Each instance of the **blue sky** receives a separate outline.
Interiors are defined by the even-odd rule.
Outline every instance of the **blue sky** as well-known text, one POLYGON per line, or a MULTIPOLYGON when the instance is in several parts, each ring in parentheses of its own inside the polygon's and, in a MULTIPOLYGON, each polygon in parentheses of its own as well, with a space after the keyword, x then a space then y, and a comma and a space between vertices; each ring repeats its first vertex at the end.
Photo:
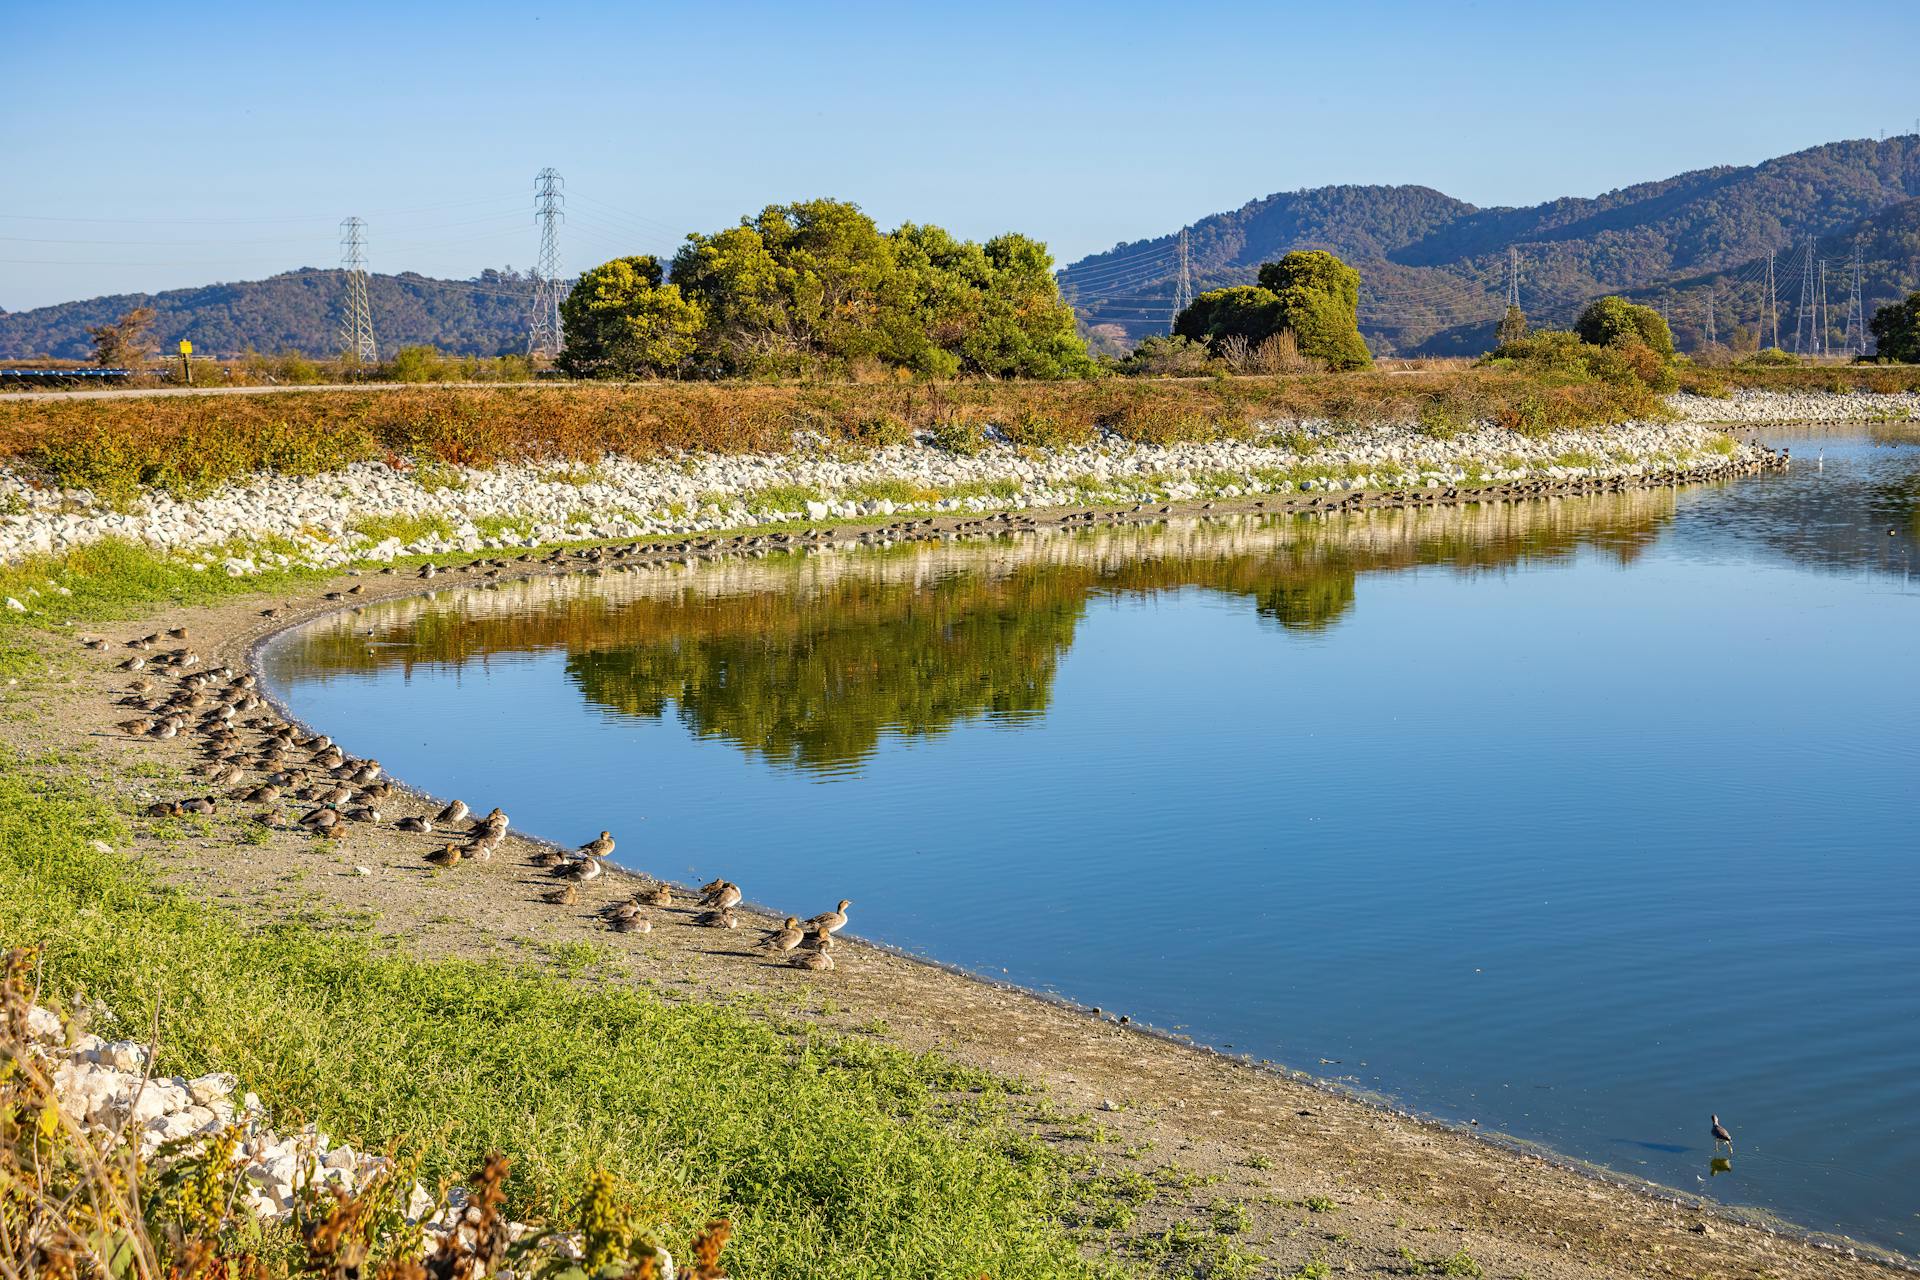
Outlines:
POLYGON ((1047 239, 1061 261, 1153 234, 1273 191, 1338 182, 1424 183, 1484 206, 1583 195, 1710 164, 1751 162, 1828 140, 1913 130, 1920 113, 1920 5, 1876 2, 1848 6, 1844 24, 1781 4, 1245 4, 697 5, 92 5, 82 31, 52 7, 3 0, 6 24, 43 32, 0 53, 0 307, 17 309, 103 293, 167 288, 338 263, 338 219, 365 216, 372 268, 458 276, 535 257, 531 180, 542 165, 560 169, 569 195, 564 264, 573 271, 626 251, 668 252, 686 230, 712 230, 768 203, 827 194, 856 200, 881 222, 932 221, 974 238, 1013 228, 1047 239))

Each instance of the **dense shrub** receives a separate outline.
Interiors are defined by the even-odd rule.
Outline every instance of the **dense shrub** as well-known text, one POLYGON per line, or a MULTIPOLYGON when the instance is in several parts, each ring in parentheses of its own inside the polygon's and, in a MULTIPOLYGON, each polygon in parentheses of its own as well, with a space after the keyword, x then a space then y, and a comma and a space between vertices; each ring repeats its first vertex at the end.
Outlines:
POLYGON ((1301 356, 1324 361, 1333 370, 1361 368, 1373 362, 1357 327, 1359 273, 1331 253, 1317 250, 1289 252, 1276 262, 1262 264, 1258 277, 1260 284, 1279 300, 1275 330, 1294 333, 1301 356))
POLYGON ((1618 296, 1606 296, 1588 304, 1575 323, 1574 331, 1582 341, 1594 346, 1615 347, 1637 342, 1651 349, 1664 359, 1671 359, 1675 352, 1671 331, 1664 317, 1653 308, 1630 303, 1618 296))
POLYGON ((699 314, 688 359, 700 374, 766 377, 856 372, 864 366, 940 379, 965 374, 1043 378, 1082 377, 1095 369, 1052 272, 1046 247, 1021 235, 1005 234, 981 244, 957 239, 939 227, 910 224, 884 233, 855 205, 830 199, 770 207, 715 235, 692 235, 672 261, 672 285, 699 314))
POLYGON ((1215 355, 1226 355, 1237 368, 1252 365, 1252 354, 1280 334, 1292 335, 1294 354, 1338 371, 1368 366, 1372 359, 1357 328, 1358 272, 1327 251, 1295 251, 1260 267, 1258 285, 1215 289, 1202 294, 1175 319, 1175 335, 1206 344, 1215 355))
POLYGON ((1869 324, 1876 341, 1876 352, 1881 359, 1906 363, 1920 363, 1920 290, 1909 294, 1903 301, 1878 308, 1869 324))
POLYGON ((617 258, 583 273, 560 306, 565 343, 557 362, 563 371, 575 377, 634 378, 679 373, 694 356, 705 316, 701 306, 686 299, 676 285, 663 283, 662 266, 650 255, 617 258))

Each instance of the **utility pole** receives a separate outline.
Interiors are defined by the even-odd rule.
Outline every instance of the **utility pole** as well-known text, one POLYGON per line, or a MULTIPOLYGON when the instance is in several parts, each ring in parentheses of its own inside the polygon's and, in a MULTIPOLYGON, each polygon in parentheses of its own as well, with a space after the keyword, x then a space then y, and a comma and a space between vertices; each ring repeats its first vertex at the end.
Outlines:
POLYGON ((1852 357, 1864 355, 1866 334, 1861 278, 1863 266, 1860 247, 1856 244, 1852 254, 1850 287, 1846 323, 1843 341, 1845 355, 1852 357))
POLYGON ((1173 332, 1173 327, 1179 316, 1194 301, 1191 274, 1189 231, 1184 226, 1179 233, 1178 246, 1178 271, 1172 311, 1169 321, 1169 334, 1173 332))
POLYGON ((1520 308, 1520 297, 1518 285, 1518 257, 1517 246, 1509 246, 1509 273, 1507 306, 1511 308, 1520 308))
POLYGON ((542 230, 537 265, 534 269, 527 354, 554 356, 561 350, 562 338, 559 305, 563 290, 560 280, 560 262, 557 227, 564 218, 563 179, 553 167, 546 167, 537 174, 535 182, 535 220, 542 230))
POLYGON ((342 268, 345 275, 346 295, 340 339, 342 353, 364 365, 372 365, 378 362, 377 346, 374 338, 367 284, 364 221, 355 215, 341 221, 342 268))

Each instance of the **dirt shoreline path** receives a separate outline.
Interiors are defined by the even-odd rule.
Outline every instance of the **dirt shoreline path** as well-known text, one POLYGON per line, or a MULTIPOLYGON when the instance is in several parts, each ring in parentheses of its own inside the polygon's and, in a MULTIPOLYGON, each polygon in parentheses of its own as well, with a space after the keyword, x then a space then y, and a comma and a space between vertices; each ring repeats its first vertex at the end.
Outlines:
MULTIPOLYGON (((539 844, 513 835, 491 860, 436 874, 421 858, 438 841, 393 830, 394 820, 438 806, 398 790, 382 804, 383 820, 323 843, 292 828, 286 804, 262 844, 254 805, 233 805, 187 840, 140 837, 134 850, 188 891, 242 913, 322 919, 341 912, 363 914, 379 932, 434 955, 535 957, 558 944, 594 943, 616 957, 617 980, 646 980, 673 997, 718 999, 755 994, 796 1002, 803 1016, 1041 1084, 1063 1112, 1085 1112, 1112 1140, 1095 1142, 1087 1123, 1064 1116, 1041 1133, 1119 1169, 1179 1168, 1142 1212, 1139 1230, 1163 1230, 1175 1220, 1218 1223, 1221 1202, 1239 1206, 1232 1238, 1270 1260, 1255 1274, 1287 1276, 1317 1259, 1339 1274, 1438 1274, 1445 1261, 1465 1254, 1490 1277, 1708 1276, 1782 1280, 1885 1277, 1907 1269, 1843 1242, 1811 1241, 1670 1193, 1650 1190, 1348 1097, 1312 1081, 1151 1034, 1104 1015, 854 942, 840 951, 837 972, 817 975, 769 962, 750 947, 775 914, 755 910, 736 933, 694 927, 684 907, 655 911, 651 934, 613 934, 599 911, 633 892, 634 880, 612 874, 583 886, 578 903, 562 908, 541 898, 554 881, 528 865, 539 844)), ((346 575, 287 600, 262 597, 216 606, 158 610, 138 621, 90 630, 116 643, 104 653, 78 650, 78 636, 45 638, 51 670, 30 714, 0 721, 0 732, 25 752, 72 751, 95 783, 136 813, 150 802, 219 790, 186 772, 200 760, 187 733, 171 741, 129 737, 112 726, 130 713, 115 704, 130 682, 119 642, 159 629, 184 626, 204 666, 242 669, 271 634, 331 611, 428 590, 413 570, 346 575)), ((1090 518, 1081 511, 820 528, 812 546, 1074 526, 1090 518)), ((601 568, 578 551, 558 563, 480 560, 436 577, 434 588, 601 568)), ((1489 500, 1489 494, 1431 493, 1260 502, 1267 513, 1489 500)), ((642 566, 702 553, 694 539, 654 544, 622 562, 642 566)), ((1179 507, 1095 512, 1092 521, 1146 520, 1184 512, 1179 507)), ((832 907, 839 887, 822 883, 817 901, 772 905, 803 916, 832 907)), ((1255 503, 1208 504, 1217 514, 1254 509, 1255 503)), ((463 796, 480 811, 507 797, 463 796)), ((1532 500, 1534 492, 1511 492, 1493 500, 1532 500)))

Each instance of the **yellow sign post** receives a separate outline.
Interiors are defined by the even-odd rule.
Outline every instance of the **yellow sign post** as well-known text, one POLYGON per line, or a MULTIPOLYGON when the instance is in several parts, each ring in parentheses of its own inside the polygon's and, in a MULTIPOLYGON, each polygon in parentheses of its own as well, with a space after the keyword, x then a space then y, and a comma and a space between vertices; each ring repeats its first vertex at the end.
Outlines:
POLYGON ((187 385, 192 385, 192 378, 190 360, 192 352, 192 344, 189 340, 182 338, 177 346, 182 362, 184 379, 187 385))

